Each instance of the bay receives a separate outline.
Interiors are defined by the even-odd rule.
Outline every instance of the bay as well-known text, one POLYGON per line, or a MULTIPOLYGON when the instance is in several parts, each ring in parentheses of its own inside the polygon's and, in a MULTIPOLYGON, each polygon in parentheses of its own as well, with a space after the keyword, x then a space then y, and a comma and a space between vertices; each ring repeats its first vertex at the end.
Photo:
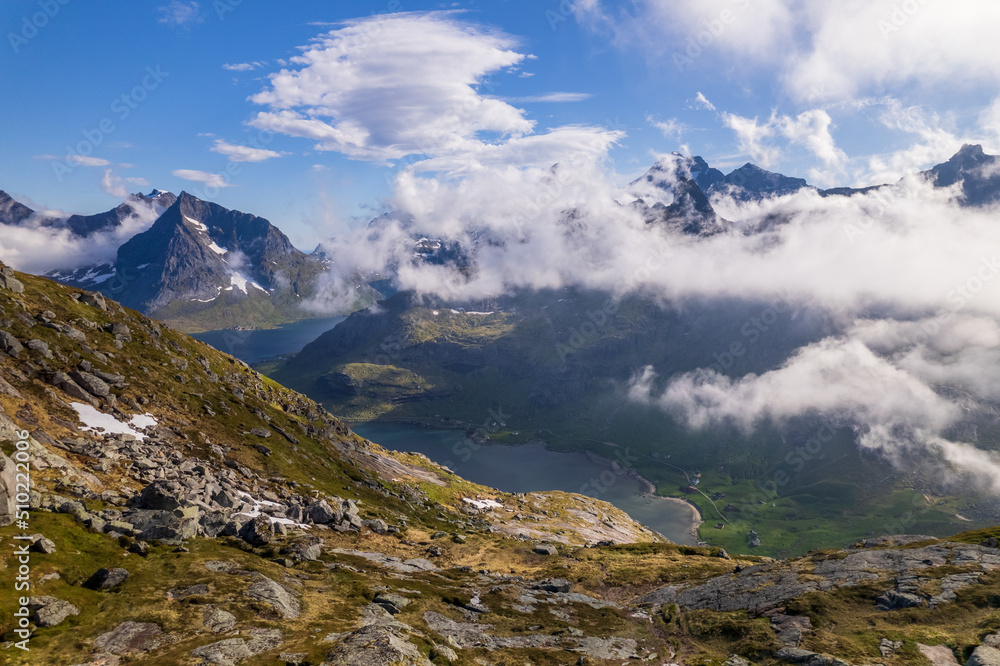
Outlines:
POLYGON ((580 452, 565 452, 548 450, 541 441, 515 446, 495 444, 481 446, 465 438, 463 431, 381 423, 363 423, 351 427, 354 432, 388 449, 403 452, 417 452, 450 469, 465 479, 506 492, 527 492, 553 490, 575 492, 606 501, 623 510, 636 520, 678 544, 694 545, 697 541, 692 529, 698 517, 693 507, 682 501, 651 496, 645 493, 647 489, 641 481, 626 474, 617 474, 580 452))

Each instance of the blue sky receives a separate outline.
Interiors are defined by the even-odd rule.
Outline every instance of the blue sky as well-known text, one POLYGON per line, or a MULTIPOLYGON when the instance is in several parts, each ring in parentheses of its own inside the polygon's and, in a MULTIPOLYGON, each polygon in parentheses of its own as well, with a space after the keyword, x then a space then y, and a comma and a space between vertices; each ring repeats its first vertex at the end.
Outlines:
POLYGON ((691 151, 726 171, 749 161, 824 185, 881 183, 946 159, 967 139, 997 151, 1000 108, 995 102, 1000 55, 987 47, 1000 21, 995 2, 967 2, 957 9, 926 1, 811 3, 798 0, 638 0, 631 2, 520 0, 439 3, 414 1, 253 3, 236 0, 151 2, 56 0, 9 0, 0 5, 0 70, 6 95, 0 113, 5 142, 0 164, 0 188, 35 206, 89 213, 110 209, 126 191, 187 190, 223 205, 268 217, 304 248, 374 215, 393 190, 393 177, 401 168, 453 180, 482 169, 555 161, 579 151, 600 156, 618 181, 625 184, 669 150, 691 151), (311 44, 313 59, 294 61, 311 44), (435 121, 459 108, 458 120, 435 121))

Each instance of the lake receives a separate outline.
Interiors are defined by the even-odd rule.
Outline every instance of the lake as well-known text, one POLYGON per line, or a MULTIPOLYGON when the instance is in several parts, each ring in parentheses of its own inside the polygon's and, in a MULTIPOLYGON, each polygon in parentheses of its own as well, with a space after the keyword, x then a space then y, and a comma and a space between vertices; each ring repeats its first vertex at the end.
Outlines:
POLYGON ((462 430, 440 430, 392 424, 366 423, 351 427, 354 432, 391 450, 422 453, 434 461, 449 468, 465 479, 506 492, 527 492, 553 490, 579 493, 606 501, 628 513, 631 517, 679 544, 693 545, 697 542, 692 532, 693 510, 687 503, 641 495, 646 489, 640 481, 625 474, 612 474, 609 468, 591 460, 584 453, 550 451, 540 442, 514 446, 492 444, 481 447, 466 439, 462 430))
POLYGON ((306 320, 284 325, 274 329, 250 330, 217 330, 194 334, 193 337, 208 344, 221 351, 232 355, 249 364, 260 362, 286 354, 298 353, 307 344, 313 341, 345 319, 344 315, 330 318, 306 320))

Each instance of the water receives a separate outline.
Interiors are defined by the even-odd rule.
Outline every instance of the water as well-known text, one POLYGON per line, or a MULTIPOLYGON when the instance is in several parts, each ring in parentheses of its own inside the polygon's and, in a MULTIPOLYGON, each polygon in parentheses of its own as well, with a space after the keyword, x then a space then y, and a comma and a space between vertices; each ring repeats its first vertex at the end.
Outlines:
POLYGON ((298 353, 303 347, 334 327, 347 317, 341 316, 329 318, 306 320, 284 325, 276 329, 260 330, 219 330, 193 334, 192 337, 202 341, 249 364, 255 363, 286 354, 298 353))
POLYGON ((528 492, 550 490, 576 492, 607 501, 628 513, 631 517, 679 544, 692 545, 696 542, 691 530, 693 513, 688 505, 675 501, 639 495, 647 489, 640 481, 626 475, 613 474, 607 467, 590 460, 585 453, 550 451, 541 442, 516 446, 496 445, 478 446, 465 438, 462 430, 435 430, 412 426, 369 423, 353 426, 354 432, 391 450, 422 453, 434 461, 451 469, 463 478, 507 492, 528 492))

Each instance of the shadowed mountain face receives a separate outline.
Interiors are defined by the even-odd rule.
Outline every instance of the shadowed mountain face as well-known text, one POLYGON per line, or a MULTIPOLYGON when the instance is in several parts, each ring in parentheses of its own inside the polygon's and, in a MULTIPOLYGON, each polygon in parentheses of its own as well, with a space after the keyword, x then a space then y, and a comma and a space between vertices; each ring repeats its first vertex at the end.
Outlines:
POLYGON ((103 292, 134 308, 169 319, 210 318, 205 312, 221 306, 232 312, 235 304, 241 304, 245 312, 233 311, 231 322, 225 320, 219 323, 259 325, 272 316, 289 320, 304 318, 305 312, 293 313, 298 300, 311 294, 315 278, 326 268, 321 259, 308 256, 296 249, 285 235, 266 219, 221 207, 183 192, 148 230, 135 236, 119 248, 113 276, 99 287, 103 292), (253 312, 262 319, 255 322, 253 312))
POLYGON ((17 225, 29 218, 34 214, 33 210, 17 201, 4 191, 0 190, 0 224, 17 225))
POLYGON ((987 205, 1000 200, 1000 157, 985 154, 981 145, 972 145, 966 144, 950 160, 922 173, 926 177, 938 187, 948 187, 961 182, 964 196, 963 204, 969 206, 978 206, 987 205))
POLYGON ((146 217, 159 215, 176 201, 177 197, 173 193, 154 190, 150 195, 134 194, 126 201, 115 208, 105 212, 93 215, 72 215, 61 224, 71 230, 74 234, 85 237, 97 232, 121 226, 123 222, 131 218, 146 217))

